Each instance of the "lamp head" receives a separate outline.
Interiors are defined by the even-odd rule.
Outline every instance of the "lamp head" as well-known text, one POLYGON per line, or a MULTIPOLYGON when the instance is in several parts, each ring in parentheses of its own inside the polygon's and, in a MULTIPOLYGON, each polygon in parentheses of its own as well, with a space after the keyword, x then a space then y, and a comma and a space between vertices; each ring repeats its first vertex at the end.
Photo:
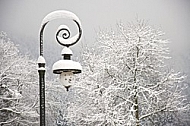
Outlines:
POLYGON ((73 83, 75 79, 74 78, 74 74, 77 74, 82 72, 82 66, 80 65, 81 64, 72 60, 71 59, 72 51, 67 47, 65 47, 62 51, 62 53, 63 59, 58 61, 57 62, 53 64, 53 73, 56 74, 60 74, 60 81, 64 86, 67 90, 68 92, 68 89, 73 83))

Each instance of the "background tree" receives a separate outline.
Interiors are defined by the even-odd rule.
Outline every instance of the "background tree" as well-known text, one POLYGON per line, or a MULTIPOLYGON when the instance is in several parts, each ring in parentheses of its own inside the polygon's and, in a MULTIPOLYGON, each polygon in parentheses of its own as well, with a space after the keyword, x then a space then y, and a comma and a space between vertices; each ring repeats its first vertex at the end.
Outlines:
POLYGON ((15 126, 20 125, 18 126, 27 125, 35 125, 38 123, 38 119, 39 115, 37 112, 36 104, 38 103, 38 95, 37 91, 38 93, 37 79, 36 66, 35 62, 29 59, 29 56, 24 56, 19 53, 19 51, 15 45, 10 40, 7 36, 5 32, 1 32, 0 35, 0 89, 0 125, 5 126, 15 126))
POLYGON ((161 31, 153 28, 143 21, 138 20, 136 24, 131 23, 125 27, 122 23, 118 24, 117 31, 100 31, 96 44, 93 48, 86 48, 82 54, 83 68, 83 72, 77 86, 75 87, 78 93, 75 96, 77 100, 70 105, 70 112, 69 116, 72 120, 76 120, 77 125, 113 125, 122 126, 127 125, 131 126, 148 125, 188 125, 187 111, 189 111, 189 104, 183 92, 187 87, 188 85, 183 82, 185 77, 180 74, 180 72, 174 72, 174 70, 169 68, 165 61, 171 58, 169 56, 168 41, 163 38, 164 33, 161 31))
POLYGON ((65 89, 63 85, 62 86, 59 82, 55 81, 59 79, 57 79, 50 82, 51 81, 46 82, 46 120, 47 126, 53 126, 51 125, 62 126, 67 126, 67 125, 71 126, 68 121, 67 118, 67 108, 69 104, 70 98, 68 97, 72 97, 72 92, 68 94, 65 89))

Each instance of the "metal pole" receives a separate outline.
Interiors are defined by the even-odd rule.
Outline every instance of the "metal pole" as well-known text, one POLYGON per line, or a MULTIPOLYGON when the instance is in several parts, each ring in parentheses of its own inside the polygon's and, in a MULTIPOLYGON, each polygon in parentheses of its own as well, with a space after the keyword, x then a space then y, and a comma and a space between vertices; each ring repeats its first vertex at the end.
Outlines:
POLYGON ((40 126, 45 126, 45 63, 38 63, 39 69, 38 68, 39 78, 39 85, 40 99, 40 126))

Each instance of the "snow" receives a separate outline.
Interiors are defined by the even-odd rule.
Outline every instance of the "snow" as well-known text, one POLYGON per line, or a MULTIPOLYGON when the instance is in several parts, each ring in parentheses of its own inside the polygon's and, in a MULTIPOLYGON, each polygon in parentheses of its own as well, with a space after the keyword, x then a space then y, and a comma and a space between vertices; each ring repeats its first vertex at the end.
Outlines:
POLYGON ((56 70, 74 70, 72 71, 78 70, 82 70, 82 65, 81 67, 80 63, 70 60, 60 60, 53 64, 53 68, 52 66, 53 71, 56 70))
POLYGON ((72 55, 73 54, 72 50, 67 47, 63 48, 63 49, 61 53, 62 55, 65 54, 71 54, 72 55))
POLYGON ((2 88, 6 88, 6 85, 4 84, 1 85, 2 88))
POLYGON ((21 99, 23 97, 16 89, 13 95, 15 95, 13 97, 17 99, 21 99))
POLYGON ((24 111, 22 114, 21 112, 22 116, 27 117, 39 117, 40 115, 35 111, 24 111))
POLYGON ((7 90, 11 93, 12 97, 12 98, 17 99, 21 99, 23 97, 17 90, 13 90, 7 87, 7 90))
POLYGON ((54 11, 48 14, 43 20, 41 26, 50 21, 61 18, 70 19, 78 22, 80 26, 81 24, 81 23, 78 17, 73 13, 69 11, 63 10, 56 10, 58 11, 54 11))
POLYGON ((46 68, 42 67, 38 68, 36 69, 38 70, 46 70, 46 68))
POLYGON ((39 56, 38 61, 37 59, 37 63, 46 63, 44 57, 43 56, 39 56))

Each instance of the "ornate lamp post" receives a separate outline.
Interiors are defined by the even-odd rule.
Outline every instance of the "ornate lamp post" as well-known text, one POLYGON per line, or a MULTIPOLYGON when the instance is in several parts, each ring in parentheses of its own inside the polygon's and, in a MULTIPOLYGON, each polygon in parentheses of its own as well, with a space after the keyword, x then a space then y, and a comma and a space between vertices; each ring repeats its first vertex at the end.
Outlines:
POLYGON ((45 64, 45 60, 43 56, 43 34, 45 27, 49 22, 53 20, 62 18, 64 19, 68 19, 72 20, 76 24, 78 28, 78 32, 75 36, 71 37, 70 36, 70 32, 69 28, 65 25, 63 25, 59 26, 59 27, 56 34, 56 39, 60 45, 64 46, 64 47, 61 53, 63 57, 63 59, 58 61, 55 63, 54 64, 52 69, 54 74, 60 74, 60 81, 68 91, 70 86, 71 86, 73 81, 74 81, 74 77, 73 74, 76 74, 81 73, 82 69, 80 63, 76 62, 71 60, 72 51, 68 48, 71 46, 75 44, 80 40, 82 33, 81 25, 80 21, 77 16, 73 13, 68 11, 62 10, 58 10, 60 11, 55 11, 48 14, 42 21, 40 31, 40 55, 37 62, 38 64, 39 81, 40 99, 40 126, 45 126, 45 71, 46 73, 45 64))

